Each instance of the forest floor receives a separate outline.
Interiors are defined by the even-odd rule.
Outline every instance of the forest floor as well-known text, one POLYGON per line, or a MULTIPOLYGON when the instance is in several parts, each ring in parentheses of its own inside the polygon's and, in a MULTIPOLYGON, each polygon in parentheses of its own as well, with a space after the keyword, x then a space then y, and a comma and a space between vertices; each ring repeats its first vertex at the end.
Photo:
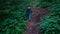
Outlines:
POLYGON ((35 2, 38 0, 36 0, 33 2, 32 11, 32 19, 30 20, 28 20, 27 26, 28 32, 27 30, 26 34, 44 34, 39 31, 40 27, 40 24, 43 19, 43 17, 49 13, 50 9, 48 8, 44 8, 46 9, 36 7, 36 6, 35 2))
POLYGON ((42 9, 44 8, 34 8, 32 11, 32 19, 30 20, 28 20, 27 26, 28 32, 27 30, 26 34, 43 34, 39 31, 40 27, 39 29, 40 25, 41 21, 42 21, 44 16, 48 14, 50 9, 48 8, 42 9))

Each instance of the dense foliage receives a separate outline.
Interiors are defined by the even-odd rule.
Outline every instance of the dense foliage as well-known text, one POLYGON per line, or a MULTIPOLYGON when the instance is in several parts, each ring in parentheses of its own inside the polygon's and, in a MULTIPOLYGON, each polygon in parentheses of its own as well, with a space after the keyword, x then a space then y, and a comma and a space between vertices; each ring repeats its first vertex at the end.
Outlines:
POLYGON ((26 8, 29 3, 28 2, 30 1, 22 0, 0 0, 0 34, 24 34, 24 31, 26 31, 26 25, 27 21, 26 12, 26 8))
POLYGON ((42 8, 50 8, 51 9, 51 13, 48 15, 44 17, 44 21, 42 21, 42 23, 40 25, 40 31, 44 33, 42 34, 60 34, 60 0, 41 0, 39 4, 41 4, 37 6, 40 6, 42 8))
MULTIPOLYGON (((0 0, 0 34, 24 34, 24 30, 25 31, 28 29, 26 28, 27 20, 26 21, 27 17, 26 14, 27 16, 26 11, 27 5, 29 4, 34 5, 32 3, 35 1, 33 0, 34 1, 30 0, 0 0)), ((44 17, 44 21, 41 22, 40 27, 40 31, 44 33, 42 34, 60 34, 60 0, 37 0, 36 3, 37 6, 41 8, 50 8, 51 10, 51 14, 48 15, 44 17)))

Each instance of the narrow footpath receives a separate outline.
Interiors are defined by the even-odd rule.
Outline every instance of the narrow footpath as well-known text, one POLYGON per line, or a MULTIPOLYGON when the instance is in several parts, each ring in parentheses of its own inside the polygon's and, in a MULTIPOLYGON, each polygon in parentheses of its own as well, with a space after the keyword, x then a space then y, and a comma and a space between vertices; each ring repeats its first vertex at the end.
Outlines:
MULTIPOLYGON (((48 8, 43 9, 41 8, 34 8, 32 14, 32 19, 29 21, 28 19, 27 29, 29 30, 25 33, 28 34, 39 34, 39 30, 40 22, 44 19, 39 17, 43 17, 49 13, 50 9, 48 8)), ((44 34, 42 33, 40 32, 40 34, 44 34)))
POLYGON ((28 20, 27 26, 28 32, 27 30, 26 34, 44 34, 39 31, 40 27, 40 24, 42 20, 43 22, 43 17, 48 14, 49 14, 50 10, 49 8, 43 8, 45 9, 36 7, 36 2, 38 1, 36 0, 33 2, 32 11, 32 19, 30 20, 28 20))

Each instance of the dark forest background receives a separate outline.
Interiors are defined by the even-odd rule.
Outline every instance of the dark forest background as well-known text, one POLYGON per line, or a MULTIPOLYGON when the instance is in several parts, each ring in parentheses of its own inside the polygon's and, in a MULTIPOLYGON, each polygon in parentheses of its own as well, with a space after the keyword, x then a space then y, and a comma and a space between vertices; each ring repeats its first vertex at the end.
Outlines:
MULTIPOLYGON (((27 29, 26 25, 27 23, 27 16, 26 9, 29 3, 30 4, 31 4, 33 0, 29 1, 31 0, 0 0, 0 34, 24 34, 24 33, 27 29)), ((40 7, 41 8, 47 8, 47 7, 51 9, 51 14, 48 15, 43 18, 45 19, 41 22, 40 27, 40 31, 44 33, 45 34, 60 34, 60 0, 39 0, 36 2, 36 6, 40 7)))

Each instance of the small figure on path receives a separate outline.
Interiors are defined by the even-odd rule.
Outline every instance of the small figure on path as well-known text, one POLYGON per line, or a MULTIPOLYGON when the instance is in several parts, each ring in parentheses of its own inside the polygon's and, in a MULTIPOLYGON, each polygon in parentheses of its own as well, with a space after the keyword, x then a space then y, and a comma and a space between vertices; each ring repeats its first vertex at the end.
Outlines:
POLYGON ((31 15, 32 17, 31 12, 31 7, 29 5, 27 8, 27 12, 28 20, 31 20, 31 15))

